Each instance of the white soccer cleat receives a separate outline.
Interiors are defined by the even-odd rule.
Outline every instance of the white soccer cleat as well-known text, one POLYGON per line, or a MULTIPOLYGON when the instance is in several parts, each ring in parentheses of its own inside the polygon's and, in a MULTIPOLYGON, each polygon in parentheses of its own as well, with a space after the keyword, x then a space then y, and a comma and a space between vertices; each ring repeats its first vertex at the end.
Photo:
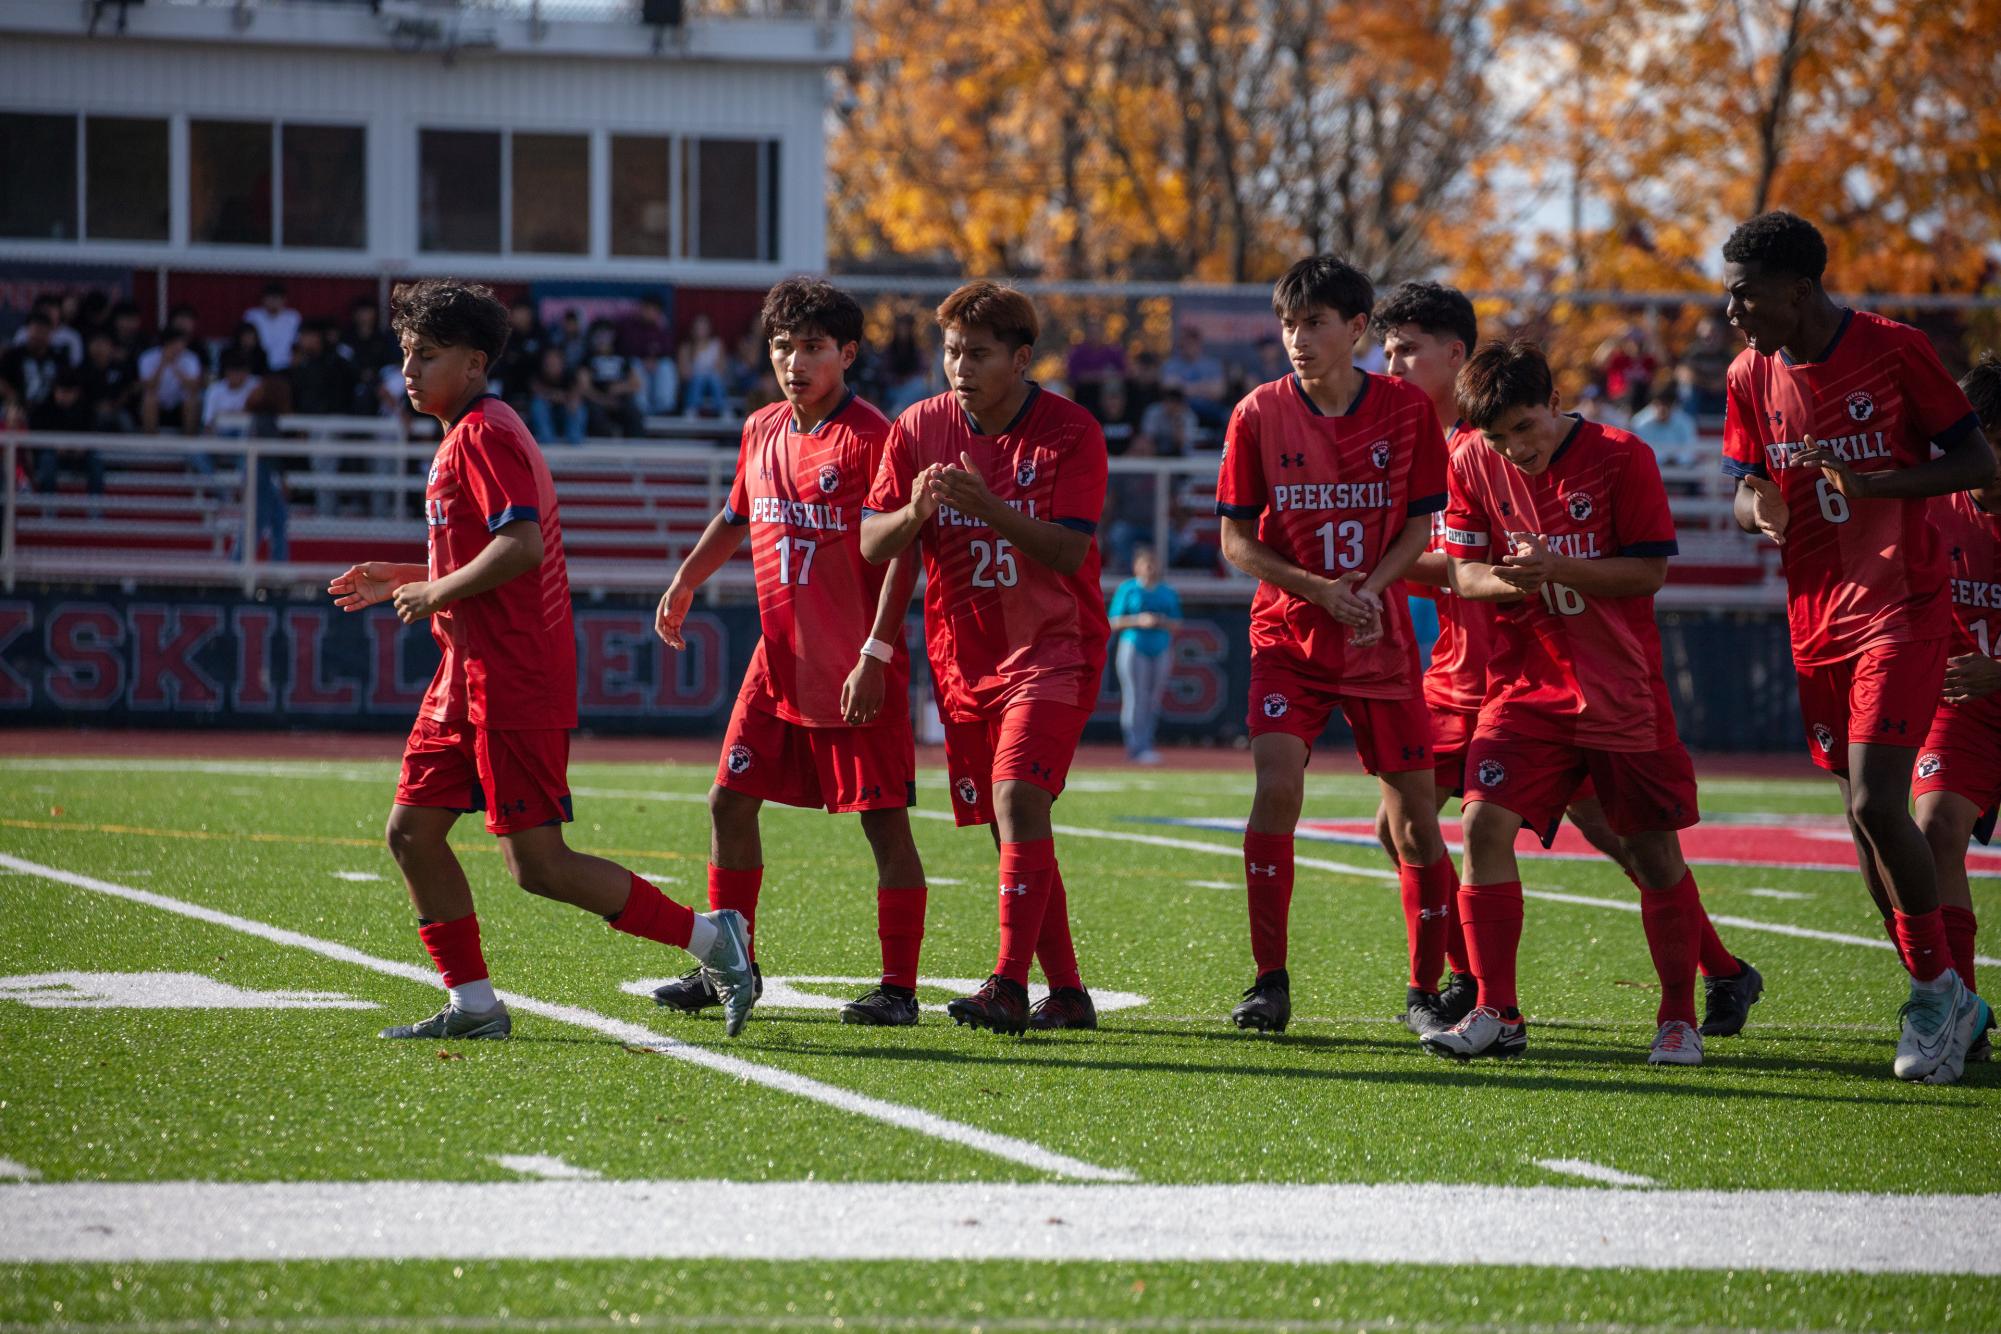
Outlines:
POLYGON ((734 910, 722 909, 701 915, 716 927, 716 935, 708 955, 701 960, 701 973, 722 1004, 725 1023, 725 1036, 734 1037, 741 1031, 755 1001, 758 982, 749 956, 747 931, 742 916, 734 910))
POLYGON ((1453 1027, 1425 1035, 1421 1040, 1425 1049, 1437 1055, 1463 1060, 1479 1057, 1509 1058, 1523 1054, 1527 1047, 1525 1024, 1521 1019, 1507 1021, 1491 1006, 1477 1006, 1453 1027))
POLYGON ((1977 1029, 1969 1024, 1968 1014, 1979 1009, 1978 998, 1968 992, 1954 971, 1949 969, 1931 984, 1912 982, 1909 998, 1900 1009, 1901 1030, 1892 1071, 1899 1078, 1912 1081, 1927 1080, 1953 1050, 1955 1037, 1959 1037, 1958 1058, 1963 1065, 1965 1051, 1977 1029))
POLYGON ((1947 1049, 1934 1069, 1924 1080, 1934 1085, 1956 1083, 1962 1075, 1974 1048, 1984 1035, 1990 1021, 1991 1011, 1986 1001, 1973 993, 1966 991, 1967 1004, 1956 1018, 1947 1049))
POLYGON ((1702 1037, 1695 1027, 1684 1021, 1672 1020, 1660 1025, 1649 1052, 1648 1063, 1655 1065, 1698 1066, 1702 1064, 1702 1037))

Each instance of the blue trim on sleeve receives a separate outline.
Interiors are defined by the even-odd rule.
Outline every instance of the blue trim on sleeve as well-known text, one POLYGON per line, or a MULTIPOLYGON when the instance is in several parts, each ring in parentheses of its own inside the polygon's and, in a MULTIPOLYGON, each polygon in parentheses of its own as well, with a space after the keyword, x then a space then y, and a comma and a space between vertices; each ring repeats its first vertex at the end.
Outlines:
POLYGON ((1725 474, 1738 479, 1749 477, 1768 478, 1768 471, 1763 463, 1746 463, 1726 456, 1722 460, 1722 470, 1725 474))
POLYGON ((863 519, 873 517, 880 513, 879 511, 865 507, 860 510, 863 519))
POLYGON ((539 511, 536 507, 511 505, 498 513, 487 517, 488 532, 498 532, 502 527, 515 522, 539 522, 539 511))
POLYGON ((748 516, 739 514, 726 503, 721 511, 720 516, 727 525, 734 526, 742 526, 748 523, 748 516))
POLYGON ((1053 521, 1061 526, 1084 534, 1088 536, 1095 536, 1098 526, 1096 522, 1078 518, 1059 518, 1053 521))
POLYGON ((1660 541, 1646 542, 1629 544, 1620 548, 1617 554, 1622 557, 1640 557, 1645 558, 1670 557, 1678 554, 1678 542, 1672 539, 1660 541))
POLYGON ((1216 512, 1219 516, 1243 520, 1257 519, 1263 513, 1263 507, 1232 505, 1217 501, 1216 512))
POLYGON ((1970 412, 1933 438, 1931 442, 1943 450, 1948 450, 1957 446, 1979 427, 1979 421, 1976 413, 1970 412))
POLYGON ((1412 517, 1437 513, 1443 511, 1447 504, 1447 493, 1440 493, 1413 500, 1407 505, 1407 516, 1412 517))

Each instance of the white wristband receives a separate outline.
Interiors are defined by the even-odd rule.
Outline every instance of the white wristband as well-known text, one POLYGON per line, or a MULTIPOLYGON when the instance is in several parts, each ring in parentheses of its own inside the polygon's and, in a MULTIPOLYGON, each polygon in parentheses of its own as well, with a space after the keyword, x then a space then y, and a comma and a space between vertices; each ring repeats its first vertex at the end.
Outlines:
POLYGON ((870 636, 860 650, 860 654, 886 663, 892 661, 894 654, 893 646, 889 643, 870 636))

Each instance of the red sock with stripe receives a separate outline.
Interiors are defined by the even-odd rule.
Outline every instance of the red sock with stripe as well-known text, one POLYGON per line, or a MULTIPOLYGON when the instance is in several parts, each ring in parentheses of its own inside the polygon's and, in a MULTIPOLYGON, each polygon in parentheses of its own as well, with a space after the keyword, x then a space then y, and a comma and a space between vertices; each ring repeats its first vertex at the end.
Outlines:
POLYGON ((925 884, 912 887, 877 887, 878 934, 882 958, 882 981, 884 985, 913 990, 916 985, 928 894, 925 884))
POLYGON ((1436 994, 1443 962, 1450 915, 1450 904, 1457 891, 1457 877, 1448 855, 1430 866, 1420 867, 1399 863, 1399 885, 1406 926, 1410 971, 1409 986, 1436 994))
POLYGON ((1246 831, 1243 845, 1252 949, 1258 975, 1286 968, 1289 908, 1294 882, 1294 837, 1290 834, 1267 834, 1246 831))
POLYGON ((1907 969, 1915 981, 1926 983, 1933 981, 1954 963, 1945 933, 1941 910, 1935 909, 1928 912, 1917 914, 1895 913, 1895 928, 1907 969))
POLYGON ((1052 867, 1050 896, 1036 948, 1036 958, 1051 989, 1083 989, 1067 909, 1067 895, 1059 865, 1052 867))
POLYGON ((1943 925, 1955 971, 1969 990, 1975 990, 1975 963, 1977 919, 1972 909, 1945 905, 1940 910, 1943 925))
POLYGON ((1505 1014, 1517 1007, 1516 964, 1523 923, 1523 896, 1519 880, 1478 886, 1461 884, 1457 897, 1472 972, 1478 983, 1478 1003, 1505 1014))
POLYGON ((707 869, 708 901, 710 910, 731 909, 743 916, 751 957, 755 959, 754 936, 755 918, 764 868, 728 869, 710 864, 707 869))
POLYGON ((1641 906, 1644 930, 1662 992, 1656 1015, 1656 1024, 1678 1020, 1696 1026, 1694 988, 1701 937, 1699 918, 1702 912, 1697 888, 1692 872, 1687 872, 1675 885, 1659 890, 1642 889, 1641 906))
POLYGON ((1049 903, 1052 881, 1056 870, 1052 838, 1019 842, 1003 842, 1000 846, 999 871, 999 904, 1000 948, 994 972, 1025 987, 1049 903))
POLYGON ((627 902, 619 913, 606 919, 608 924, 623 933, 685 949, 689 946, 694 924, 693 910, 670 899, 649 882, 632 874, 627 902))

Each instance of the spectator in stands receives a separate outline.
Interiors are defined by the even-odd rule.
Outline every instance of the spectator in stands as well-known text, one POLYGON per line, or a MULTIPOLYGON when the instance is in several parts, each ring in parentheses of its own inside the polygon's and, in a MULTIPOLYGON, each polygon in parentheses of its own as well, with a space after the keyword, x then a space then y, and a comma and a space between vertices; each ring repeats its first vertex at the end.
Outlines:
POLYGON ((505 402, 525 418, 532 394, 531 382, 539 365, 546 336, 537 319, 534 302, 522 297, 511 304, 509 335, 505 348, 492 367, 488 377, 490 390, 500 394, 505 402))
POLYGON ((183 327, 171 323, 162 330, 158 344, 142 353, 137 364, 141 409, 141 429, 149 434, 159 432, 163 418, 175 424, 183 433, 193 434, 200 422, 205 376, 203 363, 190 346, 191 339, 183 327))
POLYGON ((1225 391, 1225 371, 1221 360, 1205 350, 1201 333, 1194 325, 1185 325, 1181 328, 1175 351, 1160 366, 1160 381, 1163 391, 1178 386, 1189 407, 1204 426, 1219 428, 1223 425, 1223 398, 1225 391))
POLYGON ((1293 374, 1294 370, 1280 341, 1276 338, 1266 336, 1259 339, 1255 348, 1254 383, 1259 385, 1276 381, 1293 374))
POLYGON ((219 378, 208 385, 202 399, 201 422, 205 433, 216 435, 240 435, 246 433, 240 424, 222 421, 225 417, 249 413, 260 382, 247 353, 239 346, 223 350, 218 363, 219 378))
POLYGON ((561 347, 553 344, 543 348, 540 363, 531 382, 528 421, 535 438, 545 445, 557 442, 581 446, 585 431, 585 412, 579 383, 581 372, 568 364, 561 347))
MULTIPOLYGON (((1665 360, 1656 338, 1641 323, 1632 323, 1618 336, 1605 341, 1594 356, 1594 367, 1603 386, 1605 399, 1625 414, 1630 414, 1646 401, 1654 378, 1665 360)), ((1593 418, 1604 422, 1608 418, 1593 418)))
MULTIPOLYGON (((56 375, 47 398, 28 415, 28 425, 30 432, 88 432, 93 429, 92 410, 85 396, 83 373, 80 369, 66 367, 56 375)), ((52 494, 57 488, 62 465, 81 469, 86 475, 88 493, 96 495, 104 492, 104 466, 98 451, 39 448, 31 451, 35 491, 52 494)))
POLYGON ((135 361, 123 354, 112 327, 101 325, 87 339, 85 362, 81 368, 84 400, 90 409, 90 430, 100 432, 125 432, 135 429, 139 387, 135 361))
POLYGON ((1136 420, 1127 397, 1124 379, 1111 376, 1099 385, 1098 402, 1095 411, 1104 432, 1109 453, 1116 456, 1124 454, 1136 430, 1136 420))
POLYGON ((309 415, 329 415, 347 413, 354 396, 353 370, 333 345, 333 330, 318 320, 302 324, 294 347, 292 363, 284 374, 290 389, 289 408, 292 412, 309 415))
POLYGON ((167 318, 167 326, 178 330, 184 337, 190 350, 205 358, 208 350, 200 333, 198 313, 192 305, 182 302, 172 307, 167 318))
POLYGON ((891 335, 884 347, 881 360, 884 388, 881 406, 884 412, 893 419, 906 409, 926 396, 931 365, 930 354, 921 339, 914 314, 908 311, 900 311, 894 316, 891 335))
POLYGON ((1069 350, 1066 360, 1066 376, 1071 392, 1070 396, 1095 413, 1098 409, 1104 385, 1111 380, 1123 380, 1127 371, 1127 360, 1124 348, 1106 339, 1103 319, 1094 313, 1086 316, 1083 335, 1069 350))
MULTIPOLYGON (((88 340, 93 333, 107 324, 110 299, 102 289, 91 289, 80 297, 72 324, 84 341, 87 354, 88 340)), ((80 356, 77 365, 83 362, 80 356)))
MULTIPOLYGON (((252 374, 251 359, 244 349, 232 347, 225 349, 219 360, 219 378, 208 386, 203 399, 202 419, 205 432, 225 438, 243 438, 251 432, 238 418, 263 411, 262 380, 252 374)), ((254 479, 257 536, 269 539, 269 559, 280 562, 289 560, 289 515, 280 462, 267 454, 257 461, 254 479)), ((204 476, 213 474, 215 462, 208 454, 190 456, 193 469, 204 476)), ((247 559, 251 553, 239 552, 239 559, 247 559)))
POLYGON ((1737 352, 1737 348, 1724 321, 1712 314, 1703 316, 1696 327, 1694 340, 1684 353, 1677 370, 1687 369, 1689 377, 1683 405, 1698 418, 1720 418, 1725 411, 1727 371, 1737 352))
POLYGON ((550 331, 549 341, 560 348, 564 354, 566 365, 573 368, 581 365, 588 354, 587 341, 579 312, 573 308, 564 312, 557 327, 550 331))
POLYGON ((137 304, 127 299, 116 304, 110 312, 110 329, 121 356, 135 365, 140 354, 146 350, 147 340, 140 311, 137 304))
POLYGON ((273 281, 265 286, 260 304, 244 312, 243 321, 253 327, 259 339, 268 370, 274 372, 287 370, 291 363, 294 347, 302 325, 302 318, 299 312, 289 306, 287 288, 283 282, 273 281))
POLYGON ((693 317, 687 338, 680 348, 680 374, 683 387, 684 407, 690 415, 702 415, 712 406, 716 416, 726 416, 729 411, 724 376, 726 372, 724 342, 714 331, 712 322, 706 313, 698 313, 693 317))
POLYGON ((73 367, 67 355, 54 341, 55 325, 49 310, 38 300, 25 321, 19 339, 0 354, 0 406, 4 406, 4 413, 0 413, 0 423, 16 429, 27 426, 33 413, 48 401, 58 375, 73 367))
POLYGON ((1149 349, 1142 349, 1132 359, 1130 372, 1125 383, 1129 411, 1137 422, 1159 398, 1161 390, 1159 356, 1149 349))
POLYGON ((1664 380, 1642 410, 1632 418, 1630 429, 1649 444, 1663 463, 1687 464, 1694 462, 1698 439, 1697 424, 1692 416, 1681 407, 1677 387, 1673 380, 1664 380))
POLYGON ((1179 385, 1168 384, 1163 386, 1160 398, 1148 408, 1140 421, 1137 434, 1148 441, 1150 454, 1160 457, 1183 457, 1192 452, 1200 431, 1200 422, 1179 385))
POLYGON ((349 411, 362 416, 376 416, 400 412, 403 401, 403 389, 400 372, 401 350, 395 338, 382 327, 380 312, 373 298, 359 296, 350 304, 350 324, 341 341, 340 351, 354 371, 354 388, 349 411), (389 372, 393 372, 394 385, 388 384, 389 372))
POLYGON ((1617 401, 1612 400, 1600 385, 1592 383, 1584 386, 1575 405, 1575 412, 1588 420, 1625 430, 1630 424, 1630 418, 1617 401))
POLYGON ((1120 719, 1128 759, 1139 764, 1157 764, 1160 760, 1154 742, 1161 702, 1172 667, 1171 644, 1183 612, 1175 591, 1159 582, 1160 564, 1151 547, 1139 546, 1133 551, 1132 576, 1117 588, 1107 609, 1111 628, 1118 636, 1115 660, 1121 699, 1120 719))
POLYGON ((674 342, 663 296, 648 292, 641 299, 638 314, 624 329, 623 349, 637 364, 643 383, 639 404, 643 415, 672 415, 679 406, 680 382, 674 342))
MULTIPOLYGON (((50 340, 69 366, 81 365, 84 354, 83 341, 77 330, 70 325, 65 316, 63 298, 54 292, 36 295, 31 304, 30 315, 41 314, 47 319, 50 340)), ((14 334, 11 345, 18 346, 27 341, 29 335, 26 321, 14 334)))
POLYGON ((589 353, 578 383, 586 405, 588 435, 638 437, 645 433, 639 400, 646 385, 637 363, 617 351, 617 329, 609 320, 596 320, 590 328, 589 353))
MULTIPOLYGON (((1111 472, 1108 478, 1106 502, 1101 523, 1101 543, 1107 565, 1114 569, 1129 565, 1138 544, 1154 542, 1155 497, 1158 488, 1169 484, 1166 478, 1152 473, 1120 470, 1111 472)), ((1122 456, 1129 459, 1152 458, 1152 444, 1145 436, 1134 434, 1122 456)))
POLYGON ((763 371, 769 367, 766 339, 755 321, 737 342, 729 358, 726 388, 731 400, 741 400, 760 379, 763 371))
MULTIPOLYGON (((742 408, 744 415, 748 416, 765 407, 782 400, 784 396, 775 373, 767 362, 758 378, 743 395, 742 408)), ((736 441, 718 441, 733 448, 736 441)))
MULTIPOLYGON (((262 336, 252 323, 245 321, 238 324, 225 351, 234 350, 243 357, 253 377, 261 378, 272 371, 262 336)), ((214 365, 214 372, 219 376, 222 372, 219 353, 214 365)))

